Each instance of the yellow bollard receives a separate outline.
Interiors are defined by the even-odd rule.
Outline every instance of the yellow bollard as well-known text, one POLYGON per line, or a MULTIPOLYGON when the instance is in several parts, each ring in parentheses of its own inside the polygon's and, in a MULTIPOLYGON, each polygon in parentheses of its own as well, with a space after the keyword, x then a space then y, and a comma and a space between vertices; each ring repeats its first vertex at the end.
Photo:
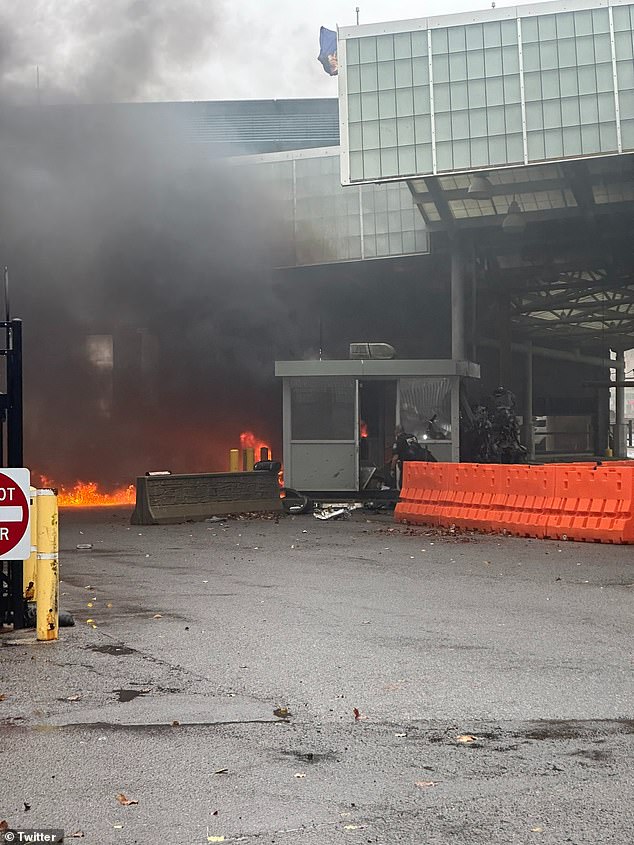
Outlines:
POLYGON ((230 465, 229 472, 238 472, 240 468, 239 466, 240 450, 236 449, 230 449, 230 465))
POLYGON ((37 490, 37 568, 36 572, 37 628, 37 641, 58 640, 59 614, 59 573, 58 508, 56 491, 49 489, 37 490))
POLYGON ((253 447, 248 447, 244 449, 245 459, 245 471, 252 471, 254 466, 255 460, 255 451, 253 447))
POLYGON ((36 498, 37 492, 35 488, 30 487, 30 521, 31 553, 28 559, 23 562, 23 585, 24 597, 26 601, 31 602, 35 601, 36 570, 37 566, 37 503, 36 498))

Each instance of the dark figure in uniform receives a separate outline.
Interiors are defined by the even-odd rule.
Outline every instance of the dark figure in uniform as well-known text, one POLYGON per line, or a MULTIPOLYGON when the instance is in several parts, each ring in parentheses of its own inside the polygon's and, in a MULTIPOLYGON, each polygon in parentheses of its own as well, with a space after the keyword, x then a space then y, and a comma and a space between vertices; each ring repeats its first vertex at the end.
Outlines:
POLYGON ((393 445, 391 466, 392 472, 395 478, 397 488, 401 489, 402 473, 402 465, 404 461, 431 462, 436 462, 436 460, 428 449, 422 446, 415 435, 407 433, 400 425, 395 427, 395 441, 393 445))

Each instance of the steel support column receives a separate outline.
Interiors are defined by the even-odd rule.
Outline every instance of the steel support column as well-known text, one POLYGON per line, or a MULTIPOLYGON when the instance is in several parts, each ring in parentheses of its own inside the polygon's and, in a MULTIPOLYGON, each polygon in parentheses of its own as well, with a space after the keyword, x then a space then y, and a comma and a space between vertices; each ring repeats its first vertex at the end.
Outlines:
POLYGON ((528 341, 526 348, 523 402, 523 420, 524 418, 523 432, 524 444, 527 450, 527 454, 528 460, 534 460, 535 456, 535 445, 533 419, 533 357, 532 344, 528 341))
POLYGON ((451 339, 452 359, 457 360, 466 360, 466 328, 465 324, 466 302, 466 277, 464 256, 458 244, 454 242, 451 260, 451 339))
POLYGON ((625 416, 625 388, 622 383, 625 378, 625 355, 624 351, 617 351, 616 366, 616 378, 617 384, 615 388, 615 418, 614 441, 614 453, 616 458, 621 459, 627 458, 627 442, 625 416))

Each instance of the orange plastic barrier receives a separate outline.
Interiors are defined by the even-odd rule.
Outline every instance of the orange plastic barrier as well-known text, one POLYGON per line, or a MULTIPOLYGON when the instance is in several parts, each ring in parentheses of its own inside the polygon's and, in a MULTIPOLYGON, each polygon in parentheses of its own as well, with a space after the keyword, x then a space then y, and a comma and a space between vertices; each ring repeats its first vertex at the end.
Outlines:
POLYGON ((402 491, 395 513, 395 520, 416 524, 451 526, 489 532, 506 532, 520 536, 614 543, 634 543, 634 460, 601 464, 562 464, 545 466, 419 463, 405 463, 402 491))

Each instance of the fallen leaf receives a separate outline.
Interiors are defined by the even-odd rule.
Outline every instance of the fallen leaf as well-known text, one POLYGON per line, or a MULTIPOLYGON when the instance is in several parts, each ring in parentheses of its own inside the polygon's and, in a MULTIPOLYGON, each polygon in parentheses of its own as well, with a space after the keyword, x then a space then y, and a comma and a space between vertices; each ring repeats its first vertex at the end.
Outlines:
POLYGON ((355 721, 365 720, 367 718, 364 714, 360 712, 358 708, 354 707, 353 710, 355 721))
POLYGON ((121 805, 125 806, 138 805, 138 800, 132 799, 127 798, 124 793, 117 793, 116 798, 121 805))
POLYGON ((418 781, 420 782, 415 782, 415 786, 419 787, 420 788, 427 788, 435 786, 437 782, 431 781, 418 781))
POLYGON ((79 694, 75 694, 68 697, 67 700, 73 702, 81 700, 81 695, 79 694))
POLYGON ((92 624, 92 628, 95 629, 97 628, 97 625, 96 624, 92 624))
POLYGON ((70 834, 70 838, 83 838, 85 837, 85 833, 83 831, 79 830, 70 834))
POLYGON ((113 606, 114 605, 110 602, 106 604, 107 609, 108 608, 112 608, 113 606))
POLYGON ((5 701, 6 699, 6 695, 4 694, 0 694, 0 701, 5 701))
POLYGON ((220 774, 224 774, 229 772, 228 768, 223 768, 218 770, 217 770, 213 773, 217 775, 220 774))
POLYGON ((162 615, 158 613, 153 616, 154 619, 158 619, 162 618, 162 615))
POLYGON ((459 735, 456 741, 463 744, 470 744, 477 741, 477 737, 470 735, 459 735))
POLYGON ((306 777, 305 773, 296 773, 294 776, 297 778, 301 779, 306 777))
POLYGON ((287 707, 280 707, 273 710, 273 715, 279 718, 287 718, 291 715, 287 707))
POLYGON ((93 624, 94 622, 94 620, 90 618, 86 620, 86 624, 93 624))
POLYGON ((0 823, 0 832, 8 830, 9 828, 8 822, 5 820, 1 820, 0 823))
POLYGON ((225 841, 225 837, 221 835, 219 836, 207 836, 207 842, 210 843, 214 843, 223 842, 225 841))

